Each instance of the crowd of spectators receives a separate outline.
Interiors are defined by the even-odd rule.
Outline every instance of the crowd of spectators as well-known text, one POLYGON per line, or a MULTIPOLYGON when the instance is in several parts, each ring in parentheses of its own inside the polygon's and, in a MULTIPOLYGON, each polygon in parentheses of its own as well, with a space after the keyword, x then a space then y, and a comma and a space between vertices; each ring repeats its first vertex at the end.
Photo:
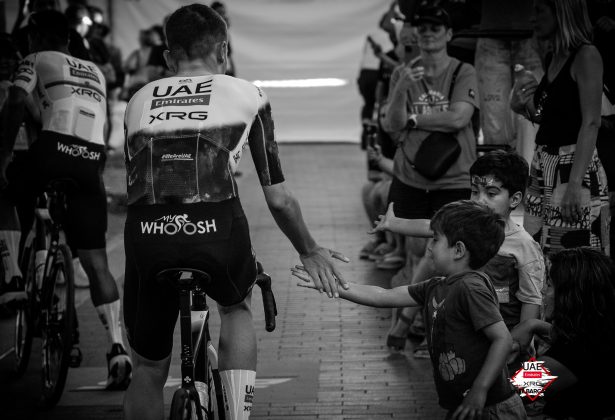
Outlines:
MULTIPOLYGON (((391 270, 391 287, 419 283, 435 275, 426 251, 429 239, 411 229, 388 228, 389 224, 427 222, 443 205, 461 199, 480 200, 501 214, 495 206, 479 198, 479 189, 498 182, 512 195, 519 194, 510 211, 519 206, 515 219, 506 229, 506 238, 497 256, 483 268, 494 280, 498 297, 503 317, 515 338, 515 325, 526 326, 534 320, 551 320, 559 304, 553 304, 553 286, 546 281, 551 260, 569 248, 592 248, 608 260, 614 231, 609 219, 614 207, 615 129, 614 60, 615 1, 569 0, 504 1, 442 0, 401 1, 394 1, 379 22, 379 31, 367 35, 358 83, 364 105, 361 111, 363 131, 361 144, 368 161, 368 179, 361 193, 373 236, 360 251, 360 258, 374 261, 376 269, 391 270), (441 141, 441 133, 452 133, 460 149, 442 174, 435 177, 426 175, 414 158, 429 150, 429 142, 441 141), (476 171, 477 157, 484 156, 496 163, 498 154, 517 156, 525 162, 525 169, 514 168, 500 162, 503 168, 476 171), (506 185, 507 171, 529 181, 515 190, 506 185), (517 301, 520 305, 512 323, 501 304, 517 301), (510 235, 522 232, 525 238, 512 247, 510 235), (507 268, 504 258, 513 258, 512 266, 507 268)), ((386 346, 401 351, 412 338, 414 357, 432 358, 425 337, 425 321, 417 308, 394 309, 386 346)), ((569 353, 561 352, 554 358, 575 374, 582 375, 569 353)), ((609 320, 598 354, 613 347, 615 335, 609 320)), ((609 297, 613 294, 615 279, 606 278, 609 297)), ((539 340, 538 352, 548 348, 548 343, 539 340)), ((574 348, 585 355, 592 350, 583 346, 574 348)), ((589 377, 577 377, 574 390, 589 377)), ((524 357, 537 354, 533 347, 524 357)), ((601 416, 586 409, 584 414, 597 416, 601 416)), ((558 408, 551 404, 550 409, 557 414, 558 408)), ((578 347, 578 337, 571 341, 578 347)))

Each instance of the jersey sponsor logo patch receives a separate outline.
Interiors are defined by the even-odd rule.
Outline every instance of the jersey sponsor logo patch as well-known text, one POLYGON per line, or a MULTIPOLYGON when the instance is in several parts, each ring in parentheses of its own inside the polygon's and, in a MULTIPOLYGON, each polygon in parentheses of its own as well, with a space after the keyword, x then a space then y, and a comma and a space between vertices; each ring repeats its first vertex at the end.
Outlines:
POLYGON ((188 153, 182 154, 173 154, 167 153, 169 154, 163 154, 161 157, 161 161, 192 161, 193 159, 192 154, 188 153))
POLYGON ((86 96, 95 99, 97 102, 101 102, 103 98, 99 93, 94 90, 88 88, 82 87, 71 87, 71 94, 75 94, 79 96, 86 96))
POLYGON ((150 114, 149 117, 150 118, 149 123, 150 124, 158 123, 166 120, 166 121, 174 119, 185 120, 194 120, 203 121, 207 119, 208 113, 204 111, 181 112, 179 111, 169 111, 165 112, 161 112, 157 114, 150 114))
POLYGON ((209 105, 210 99, 209 93, 204 95, 197 95, 177 97, 173 97, 161 99, 154 99, 151 103, 150 109, 154 109, 163 107, 168 106, 182 106, 205 105, 209 105))
POLYGON ((199 233, 200 235, 217 232, 216 223, 216 219, 205 220, 201 220, 194 222, 190 221, 187 214, 183 214, 181 215, 169 215, 161 217, 151 222, 140 222, 142 234, 155 235, 165 235, 172 236, 181 233, 191 236, 199 233))
POLYGON ((91 72, 70 68, 70 75, 79 78, 80 78, 91 80, 100 83, 100 80, 96 74, 91 72))
POLYGON ((159 86, 155 86, 153 90, 153 96, 159 98, 163 97, 176 96, 181 94, 188 95, 198 94, 211 93, 211 80, 208 80, 195 85, 185 84, 178 87, 173 85, 168 86, 164 87, 159 86))
POLYGON ((84 159, 91 160, 100 160, 101 156, 101 152, 95 152, 88 150, 87 146, 77 145, 75 144, 69 145, 61 143, 58 143, 57 150, 68 155, 75 157, 80 157, 84 159))

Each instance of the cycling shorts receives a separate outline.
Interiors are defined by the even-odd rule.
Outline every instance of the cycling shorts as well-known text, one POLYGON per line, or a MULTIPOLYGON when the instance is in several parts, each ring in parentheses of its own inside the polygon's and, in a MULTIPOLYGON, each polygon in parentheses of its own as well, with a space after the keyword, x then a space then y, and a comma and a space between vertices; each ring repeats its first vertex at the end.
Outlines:
POLYGON ((238 197, 220 202, 210 203, 143 205, 128 206, 124 235, 126 259, 124 294, 124 318, 130 346, 140 355, 151 360, 162 360, 171 354, 174 328, 178 317, 179 305, 178 293, 173 286, 155 279, 157 273, 167 268, 185 267, 206 271, 211 277, 211 282, 206 290, 207 294, 221 306, 229 306, 242 302, 249 294, 256 280, 256 261, 252 248, 247 221, 238 197))
POLYGON ((68 178, 74 181, 77 187, 75 191, 69 191, 66 198, 67 212, 64 222, 64 229, 68 244, 74 249, 81 249, 86 250, 106 248, 107 208, 106 194, 102 174, 106 159, 104 146, 50 131, 43 131, 38 139, 30 147, 31 159, 36 192, 42 192, 51 180, 61 178, 68 178))

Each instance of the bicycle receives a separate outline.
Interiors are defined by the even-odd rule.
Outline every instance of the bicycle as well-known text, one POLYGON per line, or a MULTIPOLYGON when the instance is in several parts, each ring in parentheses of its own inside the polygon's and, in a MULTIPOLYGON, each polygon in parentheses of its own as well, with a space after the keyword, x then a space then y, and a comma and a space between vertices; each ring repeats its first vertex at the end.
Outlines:
MULTIPOLYGON (((170 413, 170 420, 225 420, 224 404, 224 394, 218 367, 218 357, 209 332, 209 310, 206 300, 206 289, 211 279, 209 274, 199 270, 187 268, 171 268, 159 272, 156 277, 159 282, 169 282, 178 290, 180 298, 181 367, 182 382, 181 387, 176 390, 173 396, 170 413)), ((256 283, 261 288, 265 313, 266 329, 269 333, 275 329, 275 318, 277 311, 275 300, 271 287, 271 277, 263 271, 262 266, 258 262, 258 273, 256 283)))
POLYGON ((41 405, 45 408, 50 408, 56 405, 62 395, 70 363, 76 318, 74 302, 74 275, 71 251, 62 238, 62 222, 65 217, 66 205, 65 200, 67 194, 76 188, 75 182, 69 179, 57 179, 51 181, 38 199, 35 211, 35 223, 24 247, 20 263, 24 279, 27 298, 19 307, 16 319, 15 340, 16 373, 19 377, 26 371, 29 361, 34 337, 40 337, 42 341, 42 386, 41 405))

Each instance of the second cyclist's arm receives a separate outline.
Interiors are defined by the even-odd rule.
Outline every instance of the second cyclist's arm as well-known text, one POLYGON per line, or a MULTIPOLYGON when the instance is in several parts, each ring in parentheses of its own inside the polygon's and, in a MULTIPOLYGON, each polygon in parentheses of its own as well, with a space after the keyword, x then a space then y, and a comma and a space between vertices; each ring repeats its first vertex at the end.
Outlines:
POLYGON ((11 86, 7 100, 3 109, 1 118, 2 124, 2 137, 0 145, 0 154, 8 154, 12 153, 14 145, 21 123, 25 116, 27 92, 19 87, 11 86))

